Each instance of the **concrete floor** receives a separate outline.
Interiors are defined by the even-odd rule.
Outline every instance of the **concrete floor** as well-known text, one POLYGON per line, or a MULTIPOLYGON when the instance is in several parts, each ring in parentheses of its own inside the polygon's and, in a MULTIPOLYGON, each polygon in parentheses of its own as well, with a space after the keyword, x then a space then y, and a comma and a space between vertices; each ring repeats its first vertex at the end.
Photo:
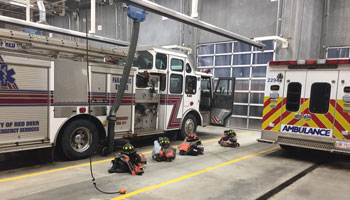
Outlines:
MULTIPOLYGON (((209 127, 198 129, 200 138, 204 141, 205 150, 204 155, 194 157, 188 156, 179 156, 171 163, 164 162, 160 163, 152 160, 150 154, 152 149, 153 139, 148 139, 141 143, 137 142, 138 152, 145 152, 149 160, 143 176, 132 176, 128 174, 107 174, 111 164, 107 157, 94 156, 93 161, 97 163, 92 166, 98 187, 106 191, 115 191, 123 188, 127 189, 127 195, 113 195, 102 194, 95 190, 91 182, 88 160, 84 160, 69 162, 60 161, 44 164, 35 164, 28 167, 0 171, 0 199, 7 199, 89 199, 93 200, 102 199, 112 199, 116 197, 128 199, 192 199, 256 199, 317 162, 327 160, 327 162, 275 195, 270 199, 348 199, 350 192, 347 188, 350 184, 350 161, 349 156, 342 156, 320 152, 304 151, 289 153, 273 145, 257 143, 256 139, 260 136, 259 132, 243 130, 238 131, 238 139, 241 144, 241 148, 233 149, 220 147, 216 141, 223 133, 224 128, 209 127)), ((173 142, 174 147, 181 142, 173 142)))

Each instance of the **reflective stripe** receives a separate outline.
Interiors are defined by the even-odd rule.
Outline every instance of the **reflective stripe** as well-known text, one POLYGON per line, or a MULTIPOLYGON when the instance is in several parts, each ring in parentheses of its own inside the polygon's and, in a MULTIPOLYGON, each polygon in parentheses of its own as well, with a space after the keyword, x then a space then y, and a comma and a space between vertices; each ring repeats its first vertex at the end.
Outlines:
POLYGON ((342 135, 343 131, 350 131, 350 114, 343 111, 344 107, 343 106, 345 101, 330 99, 329 112, 325 114, 314 114, 309 111, 310 99, 301 99, 300 109, 297 113, 307 114, 311 114, 311 119, 307 121, 295 119, 293 112, 287 111, 285 103, 287 98, 278 99, 277 106, 273 108, 269 106, 274 103, 272 103, 270 97, 264 97, 264 105, 262 126, 262 130, 276 131, 280 131, 280 124, 295 125, 309 127, 321 128, 333 130, 333 138, 350 140, 350 135, 342 135), (274 127, 269 126, 273 123, 274 127))

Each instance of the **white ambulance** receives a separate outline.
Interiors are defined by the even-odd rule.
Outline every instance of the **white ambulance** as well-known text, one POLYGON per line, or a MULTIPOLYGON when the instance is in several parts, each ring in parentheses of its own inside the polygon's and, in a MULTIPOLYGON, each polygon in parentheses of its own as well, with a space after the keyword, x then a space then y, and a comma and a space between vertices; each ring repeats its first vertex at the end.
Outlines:
MULTIPOLYGON (((118 90, 123 69, 123 61, 126 57, 126 53, 120 50, 89 46, 89 63, 86 62, 86 46, 82 44, 18 32, 0 29, 0 61, 1 65, 0 76, 0 152, 7 152, 56 146, 70 159, 79 159, 92 155, 99 143, 105 145, 108 128, 106 118, 118 90), (118 64, 107 63, 106 60, 114 62, 118 64)), ((187 54, 169 49, 154 47, 140 47, 119 109, 116 116, 117 120, 115 126, 115 138, 127 138, 155 134, 160 134, 174 130, 180 130, 179 136, 183 138, 188 134, 195 132, 198 125, 204 126, 210 123, 217 125, 224 125, 226 120, 232 114, 234 87, 234 78, 223 78, 218 80, 216 92, 212 90, 212 74, 196 72, 187 54)))
POLYGON ((350 60, 346 59, 338 60, 323 60, 274 61, 269 62, 265 88, 265 94, 261 138, 257 141, 272 143, 278 143, 282 148, 291 149, 298 147, 322 150, 332 152, 337 152, 350 153, 350 60))

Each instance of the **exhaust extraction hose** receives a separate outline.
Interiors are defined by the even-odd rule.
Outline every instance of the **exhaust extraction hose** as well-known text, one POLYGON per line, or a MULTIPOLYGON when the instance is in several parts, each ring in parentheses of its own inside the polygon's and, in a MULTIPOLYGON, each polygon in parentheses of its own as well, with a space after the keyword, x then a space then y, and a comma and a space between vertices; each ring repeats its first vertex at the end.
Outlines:
POLYGON ((110 110, 107 118, 108 124, 107 146, 102 149, 102 155, 107 155, 113 151, 114 147, 115 126, 116 120, 116 114, 120 106, 130 74, 131 69, 135 55, 138 39, 139 35, 140 23, 145 20, 146 15, 145 11, 139 8, 132 6, 128 6, 128 16, 133 19, 133 25, 131 38, 126 64, 124 68, 122 76, 115 100, 110 110))

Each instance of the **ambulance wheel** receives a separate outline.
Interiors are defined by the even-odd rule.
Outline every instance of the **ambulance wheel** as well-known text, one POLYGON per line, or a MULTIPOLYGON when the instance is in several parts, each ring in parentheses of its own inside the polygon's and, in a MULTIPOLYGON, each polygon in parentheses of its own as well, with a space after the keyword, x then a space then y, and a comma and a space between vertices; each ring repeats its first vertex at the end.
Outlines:
POLYGON ((189 134, 192 134, 196 132, 197 126, 197 122, 195 116, 191 114, 187 114, 183 121, 179 135, 180 140, 181 139, 185 139, 189 134))
POLYGON ((61 139, 60 143, 61 149, 64 155, 70 160, 76 160, 85 158, 93 155, 94 152, 98 145, 98 131, 95 125, 89 121, 85 119, 80 119, 72 122, 67 125, 64 130, 61 139))

